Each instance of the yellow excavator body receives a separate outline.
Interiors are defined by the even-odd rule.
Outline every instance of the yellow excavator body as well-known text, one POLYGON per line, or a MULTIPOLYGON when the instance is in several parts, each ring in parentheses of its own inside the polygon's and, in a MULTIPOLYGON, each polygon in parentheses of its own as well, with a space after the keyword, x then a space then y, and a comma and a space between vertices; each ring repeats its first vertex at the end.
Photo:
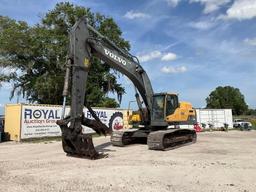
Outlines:
POLYGON ((179 107, 177 108, 173 114, 169 115, 166 117, 166 121, 169 123, 177 122, 181 123, 185 123, 193 120, 194 119, 195 119, 196 114, 194 109, 192 108, 192 104, 188 102, 180 102, 179 107))
MULTIPOLYGON (((172 125, 173 124, 177 125, 178 124, 191 124, 191 122, 195 121, 196 113, 194 108, 193 110, 192 104, 188 102, 180 102, 179 105, 172 114, 166 116, 165 120, 168 124, 172 125)), ((139 111, 133 111, 131 115, 129 115, 129 124, 132 125, 137 125, 141 123, 142 119, 139 111)), ((173 93, 172 95, 174 95, 173 93)))

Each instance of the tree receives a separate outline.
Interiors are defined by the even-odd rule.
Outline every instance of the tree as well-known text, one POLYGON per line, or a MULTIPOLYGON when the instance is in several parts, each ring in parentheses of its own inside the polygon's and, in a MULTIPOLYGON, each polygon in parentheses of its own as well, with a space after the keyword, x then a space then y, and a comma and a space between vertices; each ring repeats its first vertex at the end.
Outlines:
MULTIPOLYGON (((64 64, 68 49, 68 31, 81 16, 86 16, 90 25, 109 38, 122 49, 129 50, 130 46, 128 42, 121 37, 122 33, 120 29, 112 18, 104 16, 98 13, 92 13, 89 8, 74 5, 67 2, 56 4, 55 8, 47 13, 45 15, 37 25, 29 26, 25 21, 16 21, 7 17, 0 16, 0 68, 8 69, 8 72, 0 73, 0 82, 9 82, 13 84, 13 89, 10 98, 16 94, 21 95, 31 102, 54 104, 62 104, 62 91, 64 80, 65 68, 64 64)), ((121 85, 117 83, 115 72, 105 63, 102 64, 97 58, 94 58, 87 82, 87 100, 94 106, 104 106, 108 107, 119 106, 113 99, 107 97, 107 92, 111 91, 120 95, 125 93, 124 89, 121 85)))
POLYGON ((246 115, 249 115, 256 116, 256 109, 249 109, 246 113, 246 115))
POLYGON ((244 114, 247 112, 248 108, 243 95, 238 88, 230 87, 232 86, 228 86, 222 87, 220 86, 210 93, 210 94, 206 99, 207 106, 205 107, 208 108, 225 108, 223 109, 231 108, 234 115, 239 115, 244 114))

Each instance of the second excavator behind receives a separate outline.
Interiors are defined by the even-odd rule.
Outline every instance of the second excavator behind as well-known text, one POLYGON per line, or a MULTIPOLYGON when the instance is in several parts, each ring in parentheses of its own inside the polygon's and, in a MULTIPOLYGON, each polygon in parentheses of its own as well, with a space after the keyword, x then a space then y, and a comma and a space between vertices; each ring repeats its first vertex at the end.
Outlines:
POLYGON ((64 96, 63 109, 65 109, 65 99, 68 94, 68 85, 71 81, 71 107, 70 114, 66 117, 56 122, 62 130, 62 139, 63 149, 67 154, 81 156, 87 156, 92 159, 98 158, 99 154, 95 149, 92 140, 92 135, 82 133, 82 125, 90 127, 98 133, 111 134, 111 143, 115 146, 123 146, 134 143, 147 143, 149 149, 158 150, 168 150, 186 144, 196 142, 196 131, 188 129, 180 129, 177 127, 181 124, 193 123, 195 119, 195 111, 190 103, 184 102, 179 103, 177 94, 162 92, 164 93, 154 93, 152 87, 150 80, 147 74, 140 64, 138 59, 125 50, 118 47, 111 41, 101 34, 88 24, 85 17, 77 21, 70 33, 70 47, 63 94, 64 96), (139 108, 140 124, 141 128, 115 131, 103 124, 85 100, 87 92, 86 85, 89 70, 94 66, 91 60, 93 56, 103 61, 112 68, 127 76, 131 80, 135 87, 136 92, 135 96, 139 108), (94 119, 88 119, 84 117, 83 110, 84 105, 88 108, 94 119), (169 129, 170 125, 176 126, 174 129, 169 129))

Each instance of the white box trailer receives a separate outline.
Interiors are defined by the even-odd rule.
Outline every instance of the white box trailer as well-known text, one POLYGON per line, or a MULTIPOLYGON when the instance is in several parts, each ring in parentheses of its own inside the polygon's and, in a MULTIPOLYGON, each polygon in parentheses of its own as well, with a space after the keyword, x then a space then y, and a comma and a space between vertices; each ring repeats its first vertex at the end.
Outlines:
MULTIPOLYGON (((9 133, 11 140, 19 141, 23 139, 35 138, 61 136, 61 131, 59 127, 56 123, 57 120, 61 118, 62 106, 54 105, 47 105, 15 104, 7 104, 5 107, 5 132, 9 133)), ((120 109, 100 108, 94 107, 96 108, 92 108, 101 121, 109 127, 110 124, 113 129, 119 129, 128 127, 127 109, 120 109)), ((90 113, 87 108, 83 109, 86 118, 93 119, 92 115, 90 113)), ((93 133, 94 131, 87 127, 83 126, 83 132, 88 133, 93 133)), ((69 112, 71 108, 67 107, 65 112, 66 116, 69 112)))
POLYGON ((207 126, 204 128, 209 128, 210 123, 213 127, 214 128, 219 128, 224 127, 224 123, 228 125, 228 128, 233 128, 233 123, 232 110, 230 109, 196 109, 196 118, 197 122, 201 124, 201 125, 204 124, 207 126))

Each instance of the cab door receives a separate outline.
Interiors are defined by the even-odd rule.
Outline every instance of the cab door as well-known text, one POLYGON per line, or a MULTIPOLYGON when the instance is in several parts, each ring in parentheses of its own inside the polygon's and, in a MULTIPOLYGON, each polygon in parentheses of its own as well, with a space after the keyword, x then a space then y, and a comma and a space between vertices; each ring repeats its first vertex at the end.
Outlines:
POLYGON ((166 96, 166 112, 165 116, 168 116, 174 114, 175 110, 179 107, 179 103, 177 95, 171 94, 167 95, 166 96))
POLYGON ((151 125, 154 126, 160 126, 158 127, 168 126, 168 122, 166 120, 166 116, 173 114, 175 111, 177 107, 178 109, 179 104, 177 95, 171 94, 157 94, 153 96, 153 106, 151 120, 151 125))

